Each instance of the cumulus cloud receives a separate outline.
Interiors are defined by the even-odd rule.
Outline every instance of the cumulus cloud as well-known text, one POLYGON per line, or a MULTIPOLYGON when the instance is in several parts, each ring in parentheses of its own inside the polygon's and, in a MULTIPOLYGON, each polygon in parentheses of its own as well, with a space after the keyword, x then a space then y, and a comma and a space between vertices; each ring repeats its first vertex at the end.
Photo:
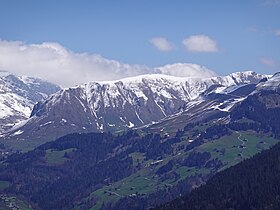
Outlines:
POLYGON ((216 41, 205 35, 194 35, 184 39, 183 42, 182 42, 186 49, 187 50, 191 52, 216 52, 218 51, 218 47, 216 41))
POLYGON ((163 74, 181 77, 188 77, 203 78, 207 78, 215 76, 217 76, 216 73, 211 70, 210 70, 203 66, 197 65, 199 64, 185 63, 174 63, 176 64, 172 64, 166 65, 162 67, 158 67, 159 71, 163 74))
POLYGON ((137 65, 133 65, 125 64, 115 60, 110 60, 96 54, 76 53, 68 49, 57 43, 28 44, 18 41, 8 41, 0 40, 0 70, 5 70, 18 75, 23 75, 41 78, 60 85, 63 87, 70 87, 92 81, 98 81, 115 80, 127 77, 144 74, 159 73, 176 76, 187 77, 208 77, 216 74, 205 67, 194 64, 185 63, 185 64, 178 63, 180 64, 167 65, 163 67, 155 68, 137 65))
POLYGON ((38 77, 42 78, 60 85, 64 87, 67 87, 91 81, 111 80, 153 72, 153 69, 143 66, 126 64, 113 60, 106 59, 99 55, 82 53, 75 53, 69 50, 57 43, 27 44, 19 41, 6 41, 0 40, 0 70, 5 70, 20 75, 24 75, 38 77))
POLYGON ((269 58, 261 58, 260 61, 261 63, 269 67, 274 67, 276 64, 274 60, 269 58))
POLYGON ((166 38, 162 37, 156 37, 151 39, 150 38, 150 43, 157 49, 160 51, 161 51, 165 52, 170 51, 174 49, 174 45, 169 41, 166 38))

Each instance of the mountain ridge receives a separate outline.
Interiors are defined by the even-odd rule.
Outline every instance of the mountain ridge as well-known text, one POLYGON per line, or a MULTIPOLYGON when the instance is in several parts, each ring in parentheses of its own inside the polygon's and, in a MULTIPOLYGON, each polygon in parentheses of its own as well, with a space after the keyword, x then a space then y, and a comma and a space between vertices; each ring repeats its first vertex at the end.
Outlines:
POLYGON ((30 117, 21 128, 18 126, 10 131, 7 136, 16 134, 16 139, 45 139, 45 141, 49 141, 69 133, 104 132, 108 131, 115 132, 141 126, 158 121, 167 116, 180 112, 186 104, 197 98, 213 85, 217 85, 224 88, 251 83, 257 83, 262 79, 267 77, 267 75, 262 75, 251 71, 240 73, 234 73, 230 75, 207 78, 176 77, 167 75, 157 74, 153 74, 143 75, 125 79, 107 82, 92 82, 70 88, 63 89, 43 101, 38 102, 34 107, 30 117))

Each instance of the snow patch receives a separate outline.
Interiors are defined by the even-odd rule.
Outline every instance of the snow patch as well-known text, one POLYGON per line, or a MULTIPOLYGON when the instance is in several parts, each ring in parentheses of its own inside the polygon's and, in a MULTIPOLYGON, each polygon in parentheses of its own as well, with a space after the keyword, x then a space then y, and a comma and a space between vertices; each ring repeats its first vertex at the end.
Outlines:
POLYGON ((159 108, 165 117, 166 116, 167 116, 162 107, 155 101, 155 103, 159 108))
POLYGON ((38 126, 42 127, 53 123, 54 123, 54 121, 50 121, 48 122, 47 122, 38 126))
POLYGON ((12 132, 20 128, 21 127, 22 127, 30 120, 28 119, 26 120, 24 120, 17 123, 8 131, 11 132, 12 132))
POLYGON ((135 125, 131 122, 128 123, 130 124, 126 126, 129 128, 135 127, 133 126, 135 125))
POLYGON ((125 123, 125 119, 124 121, 123 117, 120 117, 120 120, 125 123))
POLYGON ((158 161, 151 162, 151 165, 157 164, 161 162, 163 162, 163 160, 156 160, 158 161))
POLYGON ((218 104, 219 105, 215 105, 208 108, 210 109, 214 109, 219 110, 225 112, 230 112, 231 109, 235 104, 240 102, 244 100, 247 97, 243 97, 241 98, 237 98, 232 101, 229 101, 227 100, 218 104), (221 108, 221 106, 224 106, 224 108, 221 108))
POLYGON ((143 120, 139 117, 139 115, 135 109, 135 113, 137 117, 142 124, 144 124, 143 120))
POLYGON ((96 122, 97 129, 99 130, 103 130, 104 127, 103 124, 98 124, 100 123, 96 122))
POLYGON ((10 135, 13 136, 14 136, 22 134, 24 131, 20 130, 17 131, 10 135))
POLYGON ((61 121, 64 123, 66 123, 68 121, 65 119, 63 117, 61 121))

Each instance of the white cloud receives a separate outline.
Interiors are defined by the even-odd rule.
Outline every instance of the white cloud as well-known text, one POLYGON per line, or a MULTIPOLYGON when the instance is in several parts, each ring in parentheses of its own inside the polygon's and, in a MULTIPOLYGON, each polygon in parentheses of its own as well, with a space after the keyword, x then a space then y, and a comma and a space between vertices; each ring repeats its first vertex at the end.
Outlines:
POLYGON ((169 41, 166 38, 162 37, 155 37, 150 40, 150 43, 160 51, 161 51, 165 52, 170 51, 174 49, 174 45, 169 41))
POLYGON ((274 67, 276 64, 274 60, 269 58, 261 58, 260 61, 261 63, 269 67, 274 67))
POLYGON ((185 63, 174 63, 176 64, 171 64, 156 68, 159 69, 162 74, 170 75, 174 76, 183 77, 189 77, 202 78, 206 78, 210 77, 217 76, 214 72, 210 70, 203 66, 197 65, 199 64, 185 63))
POLYGON ((143 74, 150 73, 154 70, 144 66, 124 64, 114 60, 109 60, 99 55, 92 55, 84 53, 75 53, 65 48, 57 43, 27 44, 19 41, 6 41, 0 40, 0 69, 8 71, 20 75, 24 75, 38 77, 42 78, 60 85, 64 87, 67 87, 91 81, 96 81, 120 79, 120 78, 143 74))
POLYGON ((218 51, 218 47, 216 41, 205 35, 193 35, 183 40, 183 44, 188 51, 195 52, 216 52, 218 51))
POLYGON ((275 31, 275 35, 278 36, 280 36, 280 29, 279 29, 275 31))
POLYGON ((186 64, 175 64, 157 68, 152 68, 144 66, 125 64, 115 60, 109 60, 99 55, 82 53, 76 53, 69 50, 57 43, 28 44, 18 41, 8 41, 0 40, 0 70, 5 70, 18 75, 23 75, 37 77, 41 78, 60 85, 64 87, 68 87, 92 81, 114 80, 137 75, 155 73, 159 73, 177 76, 208 77, 216 74, 205 67, 194 64, 184 63, 186 64))

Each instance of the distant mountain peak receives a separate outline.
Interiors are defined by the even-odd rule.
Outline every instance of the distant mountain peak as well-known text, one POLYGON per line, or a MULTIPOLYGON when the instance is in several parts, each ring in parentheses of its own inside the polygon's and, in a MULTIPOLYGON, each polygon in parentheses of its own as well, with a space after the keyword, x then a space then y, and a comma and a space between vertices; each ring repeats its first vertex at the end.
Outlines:
POLYGON ((256 79, 260 80, 264 78, 265 77, 271 77, 271 75, 267 75, 259 74, 253 71, 249 70, 248 71, 240 72, 231 73, 229 76, 230 76, 234 79, 235 79, 237 83, 250 83, 254 82, 255 84, 256 79))
POLYGON ((21 121, 27 119, 30 115, 34 104, 41 100, 46 98, 50 94, 54 93, 60 89, 60 87, 46 81, 36 78, 21 76, 17 76, 9 72, 5 71, 0 71, 0 132, 9 128, 15 124, 21 121))

